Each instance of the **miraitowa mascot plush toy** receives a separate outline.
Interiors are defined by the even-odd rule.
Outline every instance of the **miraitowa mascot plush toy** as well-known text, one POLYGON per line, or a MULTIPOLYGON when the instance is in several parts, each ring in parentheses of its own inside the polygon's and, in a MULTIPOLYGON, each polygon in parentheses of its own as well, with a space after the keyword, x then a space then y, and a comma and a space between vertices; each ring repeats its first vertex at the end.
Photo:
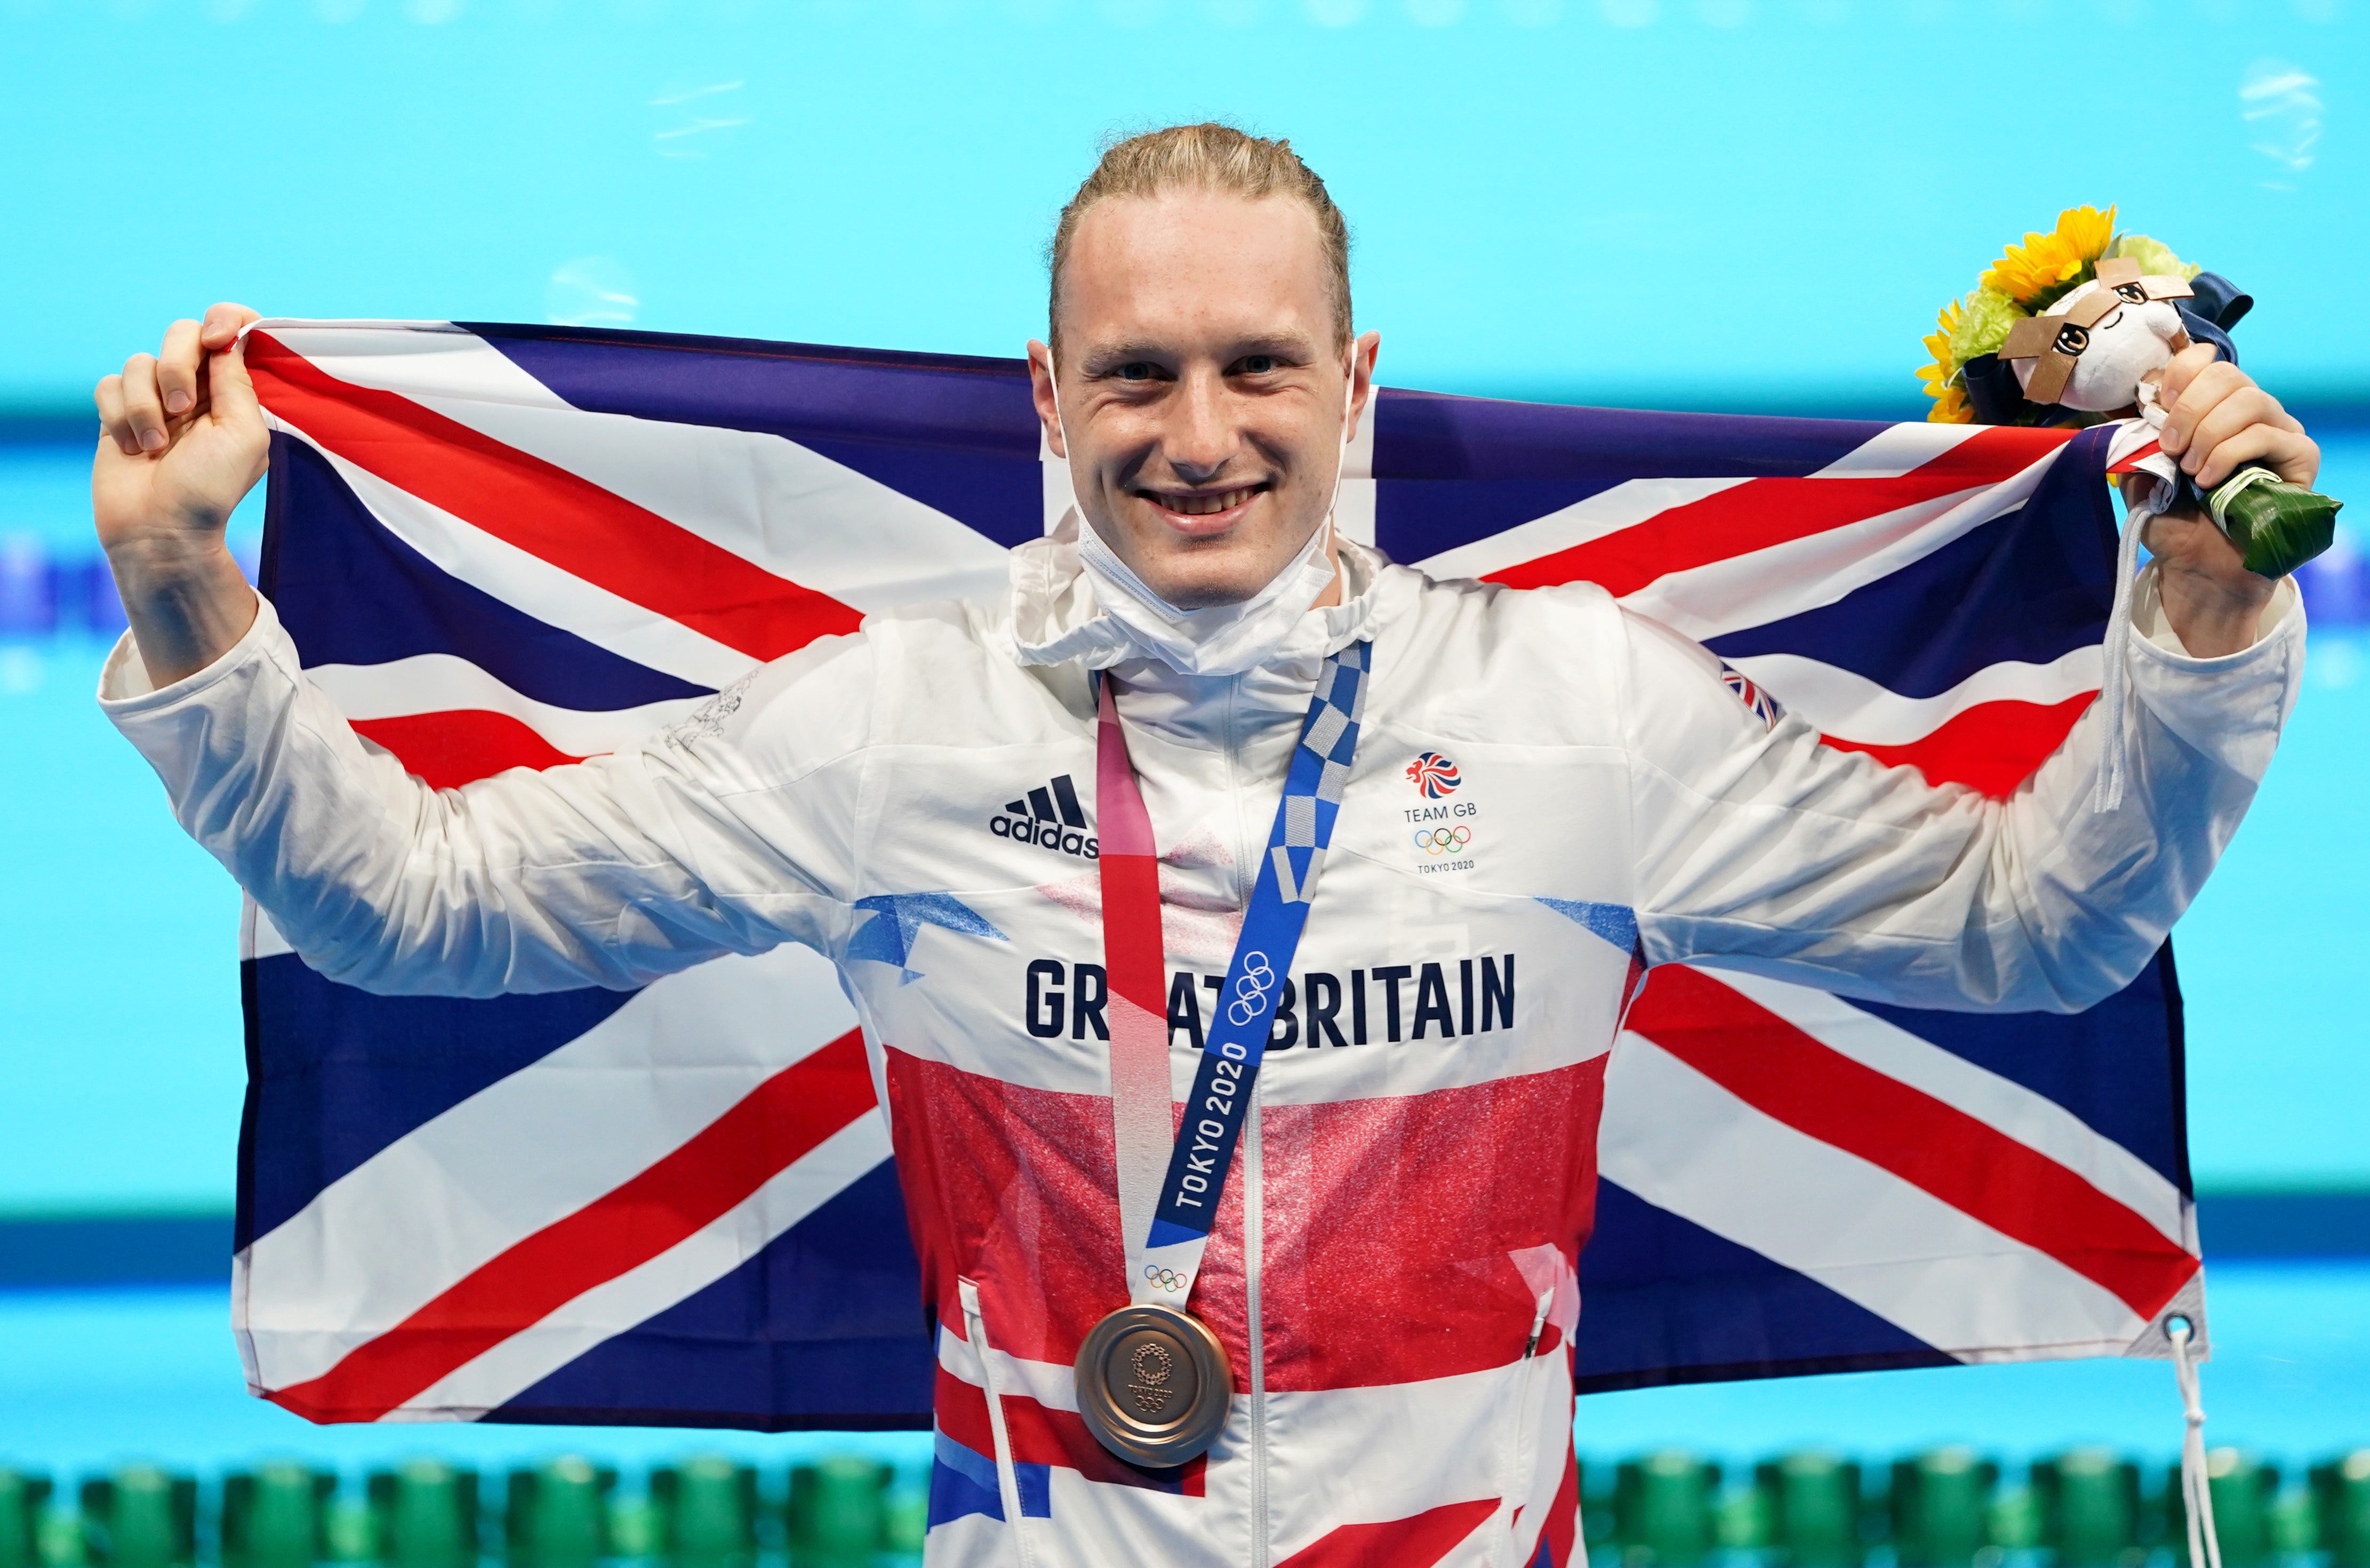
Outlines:
MULTIPOLYGON (((2226 280, 2183 262, 2167 247, 2143 235, 2113 235, 2115 208, 2065 210, 2051 234, 2029 234, 1984 273, 1977 289, 1940 313, 1937 332, 1924 340, 1935 361, 1918 372, 1934 401, 1929 421, 2083 427, 2114 418, 2137 418, 2160 430, 2167 415, 2157 400, 2157 383, 2173 356, 2198 342, 2212 343, 2224 360, 2238 361, 2229 333, 2254 303, 2226 280)), ((2154 493, 2139 509, 2153 513, 2183 505, 2202 507, 2241 551, 2246 567, 2268 578, 2282 578, 2330 546, 2339 502, 2284 480, 2259 464, 2242 467, 2208 493, 2202 493, 2171 459, 2152 451, 2131 464, 2157 480, 2154 493)))

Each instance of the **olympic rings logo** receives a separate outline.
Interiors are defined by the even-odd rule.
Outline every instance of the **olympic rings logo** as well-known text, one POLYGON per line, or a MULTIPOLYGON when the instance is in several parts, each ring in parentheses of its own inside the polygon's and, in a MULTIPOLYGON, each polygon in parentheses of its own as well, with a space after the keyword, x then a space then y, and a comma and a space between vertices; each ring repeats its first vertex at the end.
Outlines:
POLYGON ((1451 853, 1463 849, 1470 842, 1473 835, 1471 828, 1465 825, 1418 830, 1413 836, 1414 845, 1429 853, 1436 855, 1451 853))
POLYGON ((1228 1005, 1227 1019, 1237 1027, 1248 1027, 1265 1009, 1268 993, 1275 987, 1276 977, 1264 953, 1255 951, 1245 956, 1245 972, 1236 983, 1236 997, 1228 1005))
POLYGON ((1174 1294, 1183 1291, 1189 1282, 1182 1273, 1158 1265, 1147 1264, 1145 1268, 1145 1277, 1158 1289, 1166 1293, 1174 1294))

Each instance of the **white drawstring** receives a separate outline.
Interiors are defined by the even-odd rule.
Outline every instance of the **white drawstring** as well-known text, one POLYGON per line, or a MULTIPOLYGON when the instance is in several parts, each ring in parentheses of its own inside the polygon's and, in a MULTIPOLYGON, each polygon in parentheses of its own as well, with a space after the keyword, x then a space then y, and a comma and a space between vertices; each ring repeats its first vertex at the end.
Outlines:
POLYGON ((2203 1434, 2204 1413, 2201 1404, 2199 1373, 2191 1348, 2194 1327, 2188 1317, 2177 1314, 2165 1320, 2165 1332, 2172 1348, 2176 1376, 2184 1406, 2185 1428, 2182 1446, 2180 1471, 2187 1530, 2190 1568, 2223 1568, 2215 1526, 2203 1434))
POLYGON ((2118 809, 2123 797, 2127 767, 2126 715, 2128 680, 2126 668, 2139 544, 2155 512, 2135 505, 2128 511, 2118 551, 2115 589, 2102 649, 2103 669, 2099 702, 2105 733, 2093 801, 2093 812, 2103 813, 2118 809))

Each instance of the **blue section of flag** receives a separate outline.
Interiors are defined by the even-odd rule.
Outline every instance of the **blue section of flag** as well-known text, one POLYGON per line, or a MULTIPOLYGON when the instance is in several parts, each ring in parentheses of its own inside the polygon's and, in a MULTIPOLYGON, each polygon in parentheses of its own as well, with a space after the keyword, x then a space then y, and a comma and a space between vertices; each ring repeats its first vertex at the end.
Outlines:
POLYGON ((2100 478, 2111 429, 2101 426, 2078 435, 2042 478, 2025 505, 1972 530, 1959 539, 1823 607, 1708 640, 1708 647, 1725 659, 1774 652, 1801 655, 1858 673, 1904 696, 1928 697, 1948 692, 1985 668, 2006 660, 2045 665, 2078 647, 2099 646, 2111 597, 2118 542, 2110 493, 2100 478))
POLYGON ((1959 1365, 1953 1358, 1814 1280, 1643 1200, 1607 1179, 1597 1186, 1595 1230, 1577 1265, 1583 1309, 1577 1342, 1576 1384, 1582 1392, 1667 1383, 1891 1368, 1959 1365))
POLYGON ((236 1246, 243 1248, 292 1217, 330 1184, 416 1127, 592 1029, 636 993, 596 989, 482 999, 376 995, 328 980, 289 954, 245 962, 242 976, 247 1023, 249 1080, 242 1134, 236 1246))
POLYGON ((369 512, 328 460, 303 441, 273 435, 262 587, 308 665, 382 663, 422 654, 448 654, 466 659, 533 701, 581 711, 609 711, 708 694, 708 689, 652 670, 533 617, 449 575, 394 534, 369 512))
POLYGON ((1586 928, 1626 954, 1634 952, 1638 942, 1638 923, 1631 907, 1609 903, 1539 897, 1536 901, 1586 928))

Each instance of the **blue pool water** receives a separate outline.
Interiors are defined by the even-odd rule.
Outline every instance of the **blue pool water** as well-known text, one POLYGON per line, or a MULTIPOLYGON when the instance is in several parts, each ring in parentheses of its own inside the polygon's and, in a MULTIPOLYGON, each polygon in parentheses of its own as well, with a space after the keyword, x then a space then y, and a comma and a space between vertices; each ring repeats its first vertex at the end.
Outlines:
MULTIPOLYGON (((773 1436, 649 1429, 472 1425, 316 1427, 245 1393, 228 1325, 228 1293, 218 1288, 0 1294, 0 1462, 36 1462, 60 1473, 84 1472, 140 1456, 206 1471, 264 1455, 289 1455, 351 1471, 427 1449, 491 1467, 576 1449, 638 1465, 692 1449, 720 1449, 772 1464, 821 1452, 867 1450, 903 1465, 923 1462, 927 1437, 918 1434, 773 1436)), ((1973 1443, 2014 1460, 2076 1441, 2105 1442, 2157 1460, 2176 1454, 2181 1426, 2170 1368, 2163 1363, 2091 1361, 1824 1377, 1605 1394, 1582 1401, 1577 1427, 1582 1453, 1606 1457, 1674 1443, 1741 1462, 1796 1445, 1824 1443, 1878 1457, 1950 1440, 1973 1443)), ((2211 1271, 2208 1305, 2218 1350, 2204 1377, 2209 1437, 2300 1462, 2370 1440, 2370 1263, 2346 1265, 2223 1266, 2211 1271)))

